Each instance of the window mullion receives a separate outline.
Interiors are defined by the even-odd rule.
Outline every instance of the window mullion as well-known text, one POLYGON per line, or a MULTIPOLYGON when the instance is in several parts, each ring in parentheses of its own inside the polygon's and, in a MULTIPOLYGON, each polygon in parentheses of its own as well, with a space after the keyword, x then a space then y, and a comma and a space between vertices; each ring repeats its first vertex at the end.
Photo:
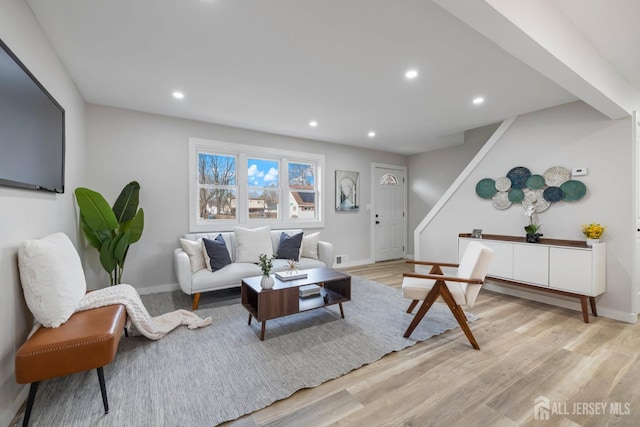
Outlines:
POLYGON ((288 157, 280 157, 280 170, 282 171, 280 179, 278 188, 279 192, 279 215, 280 223, 286 223, 289 219, 289 195, 288 180, 288 157))
POLYGON ((237 181, 238 187, 237 210, 238 220, 241 224, 247 222, 249 205, 248 197, 247 164, 247 157, 246 153, 238 153, 238 172, 237 181))

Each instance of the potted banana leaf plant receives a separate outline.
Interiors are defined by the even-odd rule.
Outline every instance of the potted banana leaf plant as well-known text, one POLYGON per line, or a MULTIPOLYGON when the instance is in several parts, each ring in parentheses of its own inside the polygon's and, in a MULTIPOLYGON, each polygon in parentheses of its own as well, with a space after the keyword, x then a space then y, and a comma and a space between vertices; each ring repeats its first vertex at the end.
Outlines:
POLYGON ((144 213, 142 208, 138 209, 140 184, 134 180, 125 186, 112 207, 108 203, 101 194, 88 188, 80 187, 75 190, 76 200, 80 210, 80 222, 81 228, 89 244, 99 251, 101 265, 108 272, 110 279, 110 285, 120 284, 129 246, 140 239, 144 228, 144 213))

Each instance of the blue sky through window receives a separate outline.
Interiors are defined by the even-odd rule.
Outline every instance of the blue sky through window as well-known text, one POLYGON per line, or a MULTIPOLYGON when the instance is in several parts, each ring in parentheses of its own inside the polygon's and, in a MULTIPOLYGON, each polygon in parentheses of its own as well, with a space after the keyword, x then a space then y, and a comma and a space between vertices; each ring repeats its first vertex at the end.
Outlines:
POLYGON ((278 187, 279 183, 278 179, 279 175, 279 162, 271 160, 247 159, 247 171, 248 185, 251 187, 271 187, 273 186, 278 187))

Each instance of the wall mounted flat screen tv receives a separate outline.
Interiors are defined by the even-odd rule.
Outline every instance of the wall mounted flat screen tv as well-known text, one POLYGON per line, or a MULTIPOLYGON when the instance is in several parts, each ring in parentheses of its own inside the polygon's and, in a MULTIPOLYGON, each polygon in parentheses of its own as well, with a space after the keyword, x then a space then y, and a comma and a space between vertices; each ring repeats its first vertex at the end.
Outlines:
POLYGON ((65 121, 65 111, 13 53, 1 39, 0 41, 0 185, 61 193, 64 193, 65 121))

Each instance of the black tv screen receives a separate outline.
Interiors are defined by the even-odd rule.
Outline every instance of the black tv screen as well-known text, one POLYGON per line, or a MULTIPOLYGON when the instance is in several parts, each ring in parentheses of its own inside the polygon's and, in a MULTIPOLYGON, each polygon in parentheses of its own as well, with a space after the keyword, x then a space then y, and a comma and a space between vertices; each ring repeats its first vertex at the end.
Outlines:
POLYGON ((63 193, 64 183, 65 131, 64 127, 65 111, 13 53, 1 39, 0 42, 0 185, 63 193))

